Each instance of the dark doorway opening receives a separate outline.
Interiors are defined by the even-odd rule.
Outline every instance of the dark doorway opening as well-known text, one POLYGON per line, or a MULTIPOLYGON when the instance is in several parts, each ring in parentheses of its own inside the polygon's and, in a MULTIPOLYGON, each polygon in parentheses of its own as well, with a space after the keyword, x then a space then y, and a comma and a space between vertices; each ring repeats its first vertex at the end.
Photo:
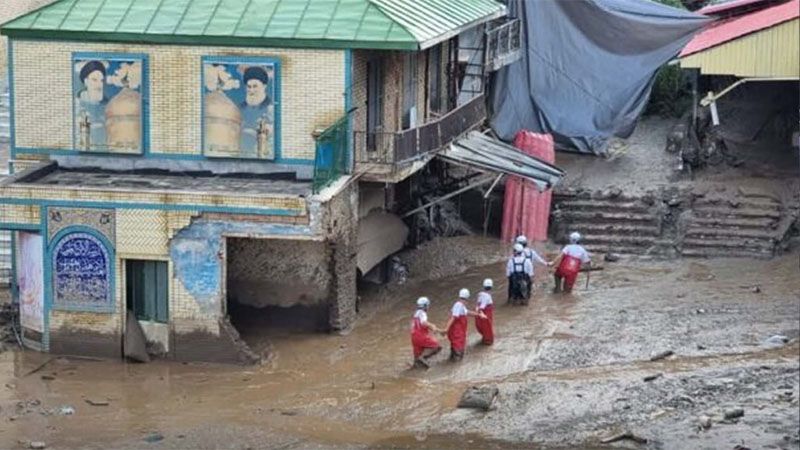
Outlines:
POLYGON ((226 242, 227 254, 226 279, 227 313, 231 323, 251 349, 262 355, 268 348, 270 339, 300 333, 314 333, 329 330, 329 300, 331 293, 332 271, 328 248, 323 242, 306 240, 241 238, 228 238, 226 242))

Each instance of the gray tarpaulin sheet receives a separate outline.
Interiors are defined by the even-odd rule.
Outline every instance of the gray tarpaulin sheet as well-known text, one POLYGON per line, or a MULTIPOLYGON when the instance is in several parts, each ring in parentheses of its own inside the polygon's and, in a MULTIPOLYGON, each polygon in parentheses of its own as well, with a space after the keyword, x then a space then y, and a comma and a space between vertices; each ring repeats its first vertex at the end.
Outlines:
POLYGON ((524 52, 521 59, 497 72, 494 79, 491 126, 503 140, 511 140, 519 129, 552 133, 559 148, 566 147, 579 152, 605 154, 607 140, 612 136, 627 137, 632 134, 637 120, 646 105, 657 69, 678 54, 680 49, 710 20, 704 16, 644 0, 509 0, 509 15, 522 18, 524 52))

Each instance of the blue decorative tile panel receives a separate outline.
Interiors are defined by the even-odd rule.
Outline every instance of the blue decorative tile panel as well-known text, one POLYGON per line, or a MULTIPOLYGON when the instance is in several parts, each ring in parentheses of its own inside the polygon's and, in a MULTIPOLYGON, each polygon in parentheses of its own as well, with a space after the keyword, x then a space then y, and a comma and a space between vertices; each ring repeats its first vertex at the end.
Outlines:
POLYGON ((107 308, 112 306, 111 277, 110 257, 108 251, 103 243, 95 237, 87 233, 76 232, 64 236, 58 243, 52 252, 53 284, 53 298, 56 306, 99 308, 107 308))

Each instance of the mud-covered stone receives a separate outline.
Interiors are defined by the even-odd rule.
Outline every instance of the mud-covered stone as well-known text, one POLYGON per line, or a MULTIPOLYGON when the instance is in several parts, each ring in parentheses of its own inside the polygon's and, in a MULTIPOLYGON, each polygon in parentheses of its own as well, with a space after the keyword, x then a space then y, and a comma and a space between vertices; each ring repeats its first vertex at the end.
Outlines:
POLYGON ((487 411, 491 408, 499 392, 498 388, 493 386, 487 387, 478 387, 474 386, 467 389, 463 394, 457 406, 460 408, 466 408, 479 409, 487 411))

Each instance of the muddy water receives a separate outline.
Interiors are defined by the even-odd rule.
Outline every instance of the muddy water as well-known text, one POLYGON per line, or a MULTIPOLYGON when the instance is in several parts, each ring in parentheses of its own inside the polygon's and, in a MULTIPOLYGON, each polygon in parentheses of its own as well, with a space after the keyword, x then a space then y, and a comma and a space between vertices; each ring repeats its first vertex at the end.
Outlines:
MULTIPOLYGON (((592 302, 624 303, 672 285, 675 291, 687 290, 691 283, 710 283, 714 276, 750 280, 735 268, 668 263, 614 267, 593 275, 591 287, 573 296, 551 295, 540 287, 530 307, 503 306, 507 287, 499 263, 472 269, 457 276, 366 293, 362 301, 362 312, 355 330, 346 336, 244 330, 253 348, 270 348, 273 356, 266 365, 251 368, 160 362, 142 365, 58 358, 32 352, 0 354, 0 444, 0 448, 11 448, 32 440, 42 440, 57 448, 140 447, 148 433, 163 434, 165 448, 202 447, 315 447, 531 448, 529 444, 517 444, 493 439, 470 425, 437 433, 435 423, 444 415, 451 414, 462 390, 473 383, 523 383, 531 372, 542 379, 564 381, 610 377, 636 379, 644 368, 634 350, 624 354, 620 363, 571 367, 567 362, 557 362, 554 368, 541 370, 543 351, 571 347, 599 336, 590 336, 578 326, 592 320, 585 308, 592 302), (428 372, 410 370, 409 325, 415 299, 423 294, 433 299, 429 319, 443 326, 457 291, 464 286, 475 292, 486 276, 496 279, 496 344, 490 348, 480 347, 472 324, 468 354, 461 364, 446 363, 446 349, 428 372), (59 415, 59 408, 68 404, 76 410, 72 415, 59 415), (109 402, 107 406, 90 406, 86 400, 109 402), (23 409, 16 406, 18 401, 29 402, 23 409), (257 436, 257 442, 248 441, 246 436, 257 436), (661 279, 662 286, 648 284, 661 279)), ((647 370, 670 372, 687 371, 716 364, 741 362, 746 356, 690 356, 647 366, 647 370)), ((791 350, 775 350, 757 357, 791 359, 791 350)), ((529 442, 520 432, 509 432, 505 438, 529 442)), ((547 282, 546 272, 539 274, 539 284, 547 282)), ((720 291, 722 286, 706 286, 713 291, 720 291)), ((791 285, 781 291, 791 292, 791 285)))
MULTIPOLYGON (((453 407, 466 384, 501 377, 524 370, 535 356, 541 338, 566 340, 570 336, 553 334, 559 323, 567 323, 576 299, 568 296, 552 299, 540 293, 530 307, 499 307, 496 314, 498 344, 489 349, 477 345, 478 337, 473 334, 466 363, 458 365, 448 364, 445 350, 427 372, 410 370, 410 349, 408 329, 415 299, 424 294, 433 300, 429 318, 443 327, 458 289, 466 286, 475 292, 484 278, 502 274, 501 264, 474 269, 458 277, 407 285, 392 292, 373 292, 373 298, 365 298, 361 321, 347 337, 285 332, 252 334, 252 330, 244 330, 252 347, 272 349, 273 355, 266 365, 250 368, 160 362, 144 365, 126 364, 114 361, 91 361, 61 358, 31 352, 3 354, 0 360, 0 377, 7 386, 2 392, 3 419, 10 427, 0 435, 0 448, 38 436, 71 447, 87 443, 86 429, 91 429, 91 442, 110 442, 155 430, 163 434, 203 424, 213 419, 246 426, 263 422, 294 435, 331 444, 402 445, 411 438, 415 446, 429 439, 401 432, 453 407), (17 400, 39 399, 43 404, 30 413, 17 413, 12 406, 17 400), (75 415, 47 414, 64 405, 75 407, 75 415), (109 406, 90 406, 85 400, 108 400, 109 406), (26 375, 44 363, 46 367, 32 374, 26 375)), ((437 448, 450 441, 454 448, 470 440, 473 445, 496 446, 475 436, 431 437, 430 444, 437 448)), ((498 280, 495 297, 501 304, 507 288, 504 280, 498 280)))

